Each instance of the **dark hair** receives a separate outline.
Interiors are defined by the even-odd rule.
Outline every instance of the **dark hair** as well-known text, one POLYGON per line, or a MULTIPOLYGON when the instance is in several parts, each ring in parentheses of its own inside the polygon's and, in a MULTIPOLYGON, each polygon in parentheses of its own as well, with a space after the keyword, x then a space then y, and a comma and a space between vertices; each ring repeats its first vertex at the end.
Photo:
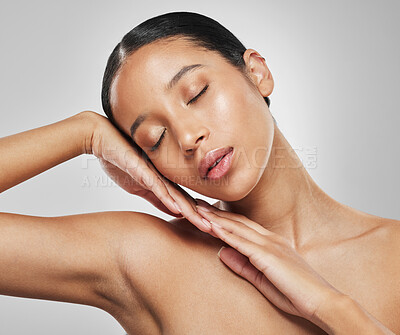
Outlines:
MULTIPOLYGON (((114 49, 108 59, 103 79, 101 96, 103 109, 108 118, 115 124, 112 113, 110 102, 110 90, 113 80, 127 57, 143 46, 158 40, 168 38, 184 38, 198 46, 217 52, 233 65, 241 70, 245 74, 245 64, 242 56, 247 48, 228 30, 216 21, 206 16, 200 14, 189 12, 170 12, 149 19, 141 23, 126 34, 114 49)), ((270 107, 270 99, 265 97, 266 104, 270 107)))

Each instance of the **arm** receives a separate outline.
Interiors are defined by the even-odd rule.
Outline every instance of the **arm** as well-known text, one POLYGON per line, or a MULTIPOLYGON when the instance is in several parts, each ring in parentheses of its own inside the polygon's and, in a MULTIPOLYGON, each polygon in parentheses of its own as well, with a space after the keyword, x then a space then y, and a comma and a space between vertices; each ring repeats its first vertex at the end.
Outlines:
POLYGON ((84 111, 67 119, 51 124, 0 139, 0 193, 42 172, 70 159, 85 153, 94 155, 99 158, 104 169, 113 180, 128 192, 142 197, 150 202, 159 209, 173 216, 184 216, 202 231, 210 232, 210 228, 204 225, 199 214, 196 212, 194 199, 183 189, 169 180, 159 173, 150 160, 145 159, 140 151, 112 125, 108 119, 94 112, 84 111), (182 210, 177 210, 176 203, 182 210))
POLYGON ((127 214, 121 213, 107 213, 100 213, 73 215, 61 217, 41 217, 13 214, 0 213, 0 294, 31 298, 70 302, 94 306, 109 311, 113 309, 111 287, 115 287, 115 281, 119 279, 118 245, 115 241, 116 234, 112 233, 118 223, 118 218, 127 214))
MULTIPOLYGON (((122 287, 118 257, 119 242, 116 225, 127 218, 126 214, 108 213, 76 215, 50 218, 4 213, 0 213, 0 294, 32 298, 71 302, 90 305, 109 311, 120 304, 116 301, 116 287, 122 287)), ((109 152, 118 148, 122 155, 133 148, 105 118, 92 112, 83 112, 59 122, 0 139, 0 191, 4 191, 44 171, 81 154, 96 151, 100 158, 104 152, 109 152), (97 145, 93 145, 95 137, 97 145)), ((140 216, 130 212, 128 224, 132 225, 140 216)), ((132 163, 136 156, 130 156, 131 161, 116 160, 123 169, 123 163, 132 163)), ((136 169, 137 174, 144 171, 147 165, 142 162, 143 170, 136 169)))
POLYGON ((36 175, 61 163, 84 153, 90 153, 91 137, 95 125, 93 118, 89 117, 87 113, 83 112, 59 122, 5 137, 0 139, 0 174, 0 193, 36 175))
POLYGON ((330 334, 336 335, 347 334, 383 335, 393 335, 395 334, 383 325, 354 300, 350 296, 342 294, 334 296, 332 299, 327 299, 328 303, 315 314, 316 319, 315 323, 330 334))
POLYGON ((130 318, 139 315, 143 307, 139 289, 132 284, 135 280, 127 282, 127 278, 141 278, 141 272, 146 271, 144 263, 148 261, 146 250, 151 245, 160 246, 159 239, 155 242, 147 237, 157 237, 161 229, 168 231, 165 221, 145 213, 124 211, 126 212, 105 212, 73 215, 58 217, 42 217, 0 213, 0 295, 5 295, 65 302, 94 306, 107 312, 117 319, 128 311, 130 318))

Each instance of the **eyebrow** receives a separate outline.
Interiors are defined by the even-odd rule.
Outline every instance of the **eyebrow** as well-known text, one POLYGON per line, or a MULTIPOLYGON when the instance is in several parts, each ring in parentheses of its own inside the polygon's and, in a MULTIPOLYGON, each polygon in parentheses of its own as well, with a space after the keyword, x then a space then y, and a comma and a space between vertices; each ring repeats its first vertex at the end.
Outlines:
POLYGON ((192 70, 197 69, 204 66, 203 64, 193 64, 191 65, 185 66, 181 68, 181 70, 177 73, 175 75, 171 80, 166 87, 167 90, 173 89, 171 88, 175 85, 176 85, 179 80, 187 73, 192 70))
MULTIPOLYGON (((166 86, 166 90, 171 90, 178 82, 184 75, 193 70, 196 69, 200 68, 204 66, 203 64, 194 64, 186 66, 185 66, 180 69, 174 76, 166 86)), ((136 119, 133 123, 130 128, 130 133, 133 140, 133 138, 135 133, 138 128, 145 120, 149 114, 150 113, 141 113, 136 119)))
POLYGON ((146 118, 147 118, 148 114, 149 113, 142 113, 144 114, 140 114, 133 123, 130 128, 130 133, 132 138, 132 140, 137 129, 146 118))

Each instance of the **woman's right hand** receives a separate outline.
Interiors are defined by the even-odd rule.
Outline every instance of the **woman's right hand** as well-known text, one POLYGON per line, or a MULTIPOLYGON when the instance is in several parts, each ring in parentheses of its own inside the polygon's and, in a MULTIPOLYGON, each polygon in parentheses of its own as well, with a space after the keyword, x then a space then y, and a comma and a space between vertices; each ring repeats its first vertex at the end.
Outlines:
POLYGON ((137 195, 147 200, 160 210, 170 215, 178 217, 182 215, 202 231, 212 233, 211 228, 203 223, 201 215, 197 214, 196 202, 189 194, 178 185, 161 175, 146 155, 142 155, 140 148, 136 147, 134 143, 127 140, 120 132, 106 117, 91 111, 85 111, 84 113, 93 120, 95 125, 87 146, 86 152, 94 155, 98 158, 103 169, 116 184, 131 194, 137 195))

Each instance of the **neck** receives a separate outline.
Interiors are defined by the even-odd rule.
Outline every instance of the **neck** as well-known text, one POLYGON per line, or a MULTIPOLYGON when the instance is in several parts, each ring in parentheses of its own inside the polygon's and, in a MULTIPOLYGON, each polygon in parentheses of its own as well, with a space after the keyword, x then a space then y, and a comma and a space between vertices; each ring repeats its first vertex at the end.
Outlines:
POLYGON ((318 238, 318 234, 326 234, 328 227, 327 222, 332 222, 332 215, 338 214, 344 207, 324 193, 312 179, 304 167, 299 158, 275 124, 273 145, 268 163, 260 180, 250 193, 240 200, 231 202, 221 201, 221 208, 236 213, 242 214, 269 230, 287 238, 295 249, 306 248, 313 238, 318 238))

